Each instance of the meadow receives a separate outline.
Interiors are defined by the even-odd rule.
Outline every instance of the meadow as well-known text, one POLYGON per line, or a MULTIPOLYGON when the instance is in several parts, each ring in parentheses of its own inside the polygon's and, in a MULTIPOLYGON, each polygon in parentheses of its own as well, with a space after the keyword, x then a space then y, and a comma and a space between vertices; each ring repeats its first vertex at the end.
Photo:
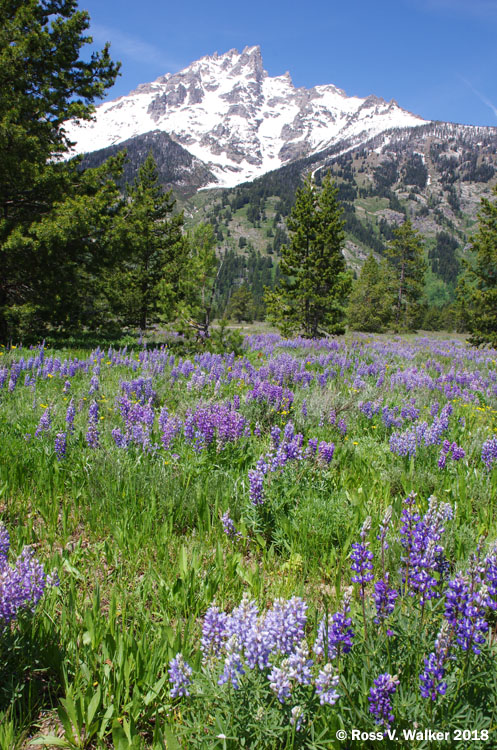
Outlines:
POLYGON ((496 708, 497 549, 495 524, 497 477, 497 350, 471 348, 461 339, 391 336, 285 340, 273 333, 247 335, 240 353, 180 355, 177 342, 86 350, 12 346, 0 348, 0 749, 13 750, 30 747, 126 748, 404 748, 497 747, 496 708), (445 736, 434 744, 424 730, 440 730, 445 736))

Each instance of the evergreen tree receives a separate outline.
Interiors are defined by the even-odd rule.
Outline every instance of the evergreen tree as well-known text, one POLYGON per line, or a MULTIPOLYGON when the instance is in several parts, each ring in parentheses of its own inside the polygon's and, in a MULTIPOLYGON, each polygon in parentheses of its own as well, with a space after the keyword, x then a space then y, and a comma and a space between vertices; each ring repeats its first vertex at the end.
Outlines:
POLYGON ((342 252, 345 236, 343 229, 342 209, 337 200, 337 190, 328 174, 323 180, 319 191, 311 177, 307 178, 302 188, 297 191, 296 200, 287 224, 290 235, 290 244, 281 246, 281 279, 279 287, 265 293, 269 319, 275 323, 285 335, 300 329, 306 337, 314 337, 324 333, 334 334, 344 333, 344 306, 351 282, 342 252))
MULTIPOLYGON (((471 268, 468 264, 465 282, 460 285, 458 299, 466 309, 469 328, 471 334, 470 342, 475 345, 489 344, 497 348, 497 202, 482 198, 479 216, 479 223, 478 230, 472 241, 472 248, 474 256, 474 263, 471 268)), ((497 185, 493 189, 493 196, 497 198, 497 185)))
POLYGON ((21 224, 12 230, 2 246, 2 254, 9 281, 15 287, 16 293, 11 289, 9 304, 4 307, 3 318, 8 330, 24 336, 36 331, 38 336, 49 325, 74 330, 86 325, 95 326, 105 323, 111 314, 106 289, 106 276, 116 263, 116 257, 109 242, 109 232, 122 205, 122 199, 116 185, 116 178, 121 174, 123 155, 107 161, 98 168, 90 169, 79 175, 77 184, 69 181, 65 198, 55 203, 47 213, 27 226, 21 224))
POLYGON ((245 283, 237 289, 233 291, 226 312, 228 318, 233 318, 239 323, 243 321, 252 322, 254 318, 254 299, 249 289, 245 283))
POLYGON ((393 321, 397 330, 414 330, 419 323, 421 311, 419 301, 422 295, 426 266, 424 258, 422 241, 420 235, 413 227, 411 221, 408 220, 394 230, 394 238, 387 247, 387 257, 393 273, 395 295, 394 316, 393 321))
POLYGON ((436 247, 430 251, 429 255, 433 272, 439 276, 448 284, 455 284, 459 273, 459 262, 456 253, 458 249, 458 242, 453 236, 444 231, 436 234, 436 247))
POLYGON ((182 318, 196 334, 199 340, 204 342, 209 338, 215 300, 218 284, 220 267, 215 250, 216 240, 211 224, 200 224, 187 234, 188 264, 187 272, 183 276, 180 283, 182 302, 182 318))
POLYGON ((387 328, 391 320, 395 301, 395 296, 392 290, 393 286, 391 272, 385 261, 377 263, 372 252, 366 260, 361 270, 360 276, 354 284, 351 293, 347 313, 347 320, 349 327, 353 330, 372 332, 382 332, 387 328))
POLYGON ((186 262, 187 246, 182 234, 183 213, 174 214, 175 201, 171 191, 165 193, 159 182, 157 168, 151 152, 140 168, 134 184, 127 189, 127 203, 116 220, 113 230, 113 244, 122 251, 122 263, 115 273, 113 286, 115 291, 114 305, 121 313, 126 323, 139 326, 143 331, 152 323, 162 318, 170 320, 173 316, 179 300, 179 286, 186 262))
MULTIPOLYGON (((90 25, 88 13, 77 11, 77 0, 0 0, 0 267, 0 340, 13 333, 8 326, 9 308, 36 307, 32 289, 42 281, 31 272, 38 267, 36 241, 31 244, 25 238, 41 233, 33 227, 36 222, 47 220, 55 205, 63 202, 79 178, 75 165, 62 162, 57 158, 67 151, 68 145, 62 124, 70 118, 89 119, 93 110, 93 102, 104 95, 105 90, 114 83, 119 67, 111 62, 107 45, 101 53, 94 53, 87 62, 80 59, 80 49, 93 40, 84 34, 90 25)), ((70 203, 65 202, 65 214, 70 210, 70 203)), ((53 273, 54 268, 47 268, 47 273, 53 273)))

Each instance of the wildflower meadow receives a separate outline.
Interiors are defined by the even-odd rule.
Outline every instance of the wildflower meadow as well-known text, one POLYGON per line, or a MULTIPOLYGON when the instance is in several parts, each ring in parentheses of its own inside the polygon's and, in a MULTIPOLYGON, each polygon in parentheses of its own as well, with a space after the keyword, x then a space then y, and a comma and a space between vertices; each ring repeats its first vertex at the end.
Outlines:
POLYGON ((497 350, 472 348, 461 339, 362 335, 320 339, 286 339, 269 333, 248 335, 238 352, 184 354, 174 337, 160 345, 138 343, 85 350, 14 346, 0 348, 0 749, 40 747, 137 749, 220 748, 495 748, 497 744, 497 524, 497 350))

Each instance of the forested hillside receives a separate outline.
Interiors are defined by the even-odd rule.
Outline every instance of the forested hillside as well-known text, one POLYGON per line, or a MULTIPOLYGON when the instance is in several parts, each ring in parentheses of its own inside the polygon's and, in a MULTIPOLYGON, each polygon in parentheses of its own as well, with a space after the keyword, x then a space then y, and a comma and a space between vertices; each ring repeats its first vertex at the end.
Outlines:
MULTIPOLYGON (((295 162, 251 182, 229 190, 201 190, 185 204, 187 222, 209 221, 213 226, 220 254, 238 254, 243 258, 238 265, 230 264, 231 283, 249 282, 248 269, 259 252, 277 266, 281 245, 287 241, 286 220, 293 204, 296 190, 301 185, 305 174, 312 171, 318 184, 329 170, 338 187, 338 197, 344 209, 346 238, 345 253, 348 263, 357 274, 371 250, 379 260, 385 253, 387 243, 392 240, 394 229, 408 217, 424 238, 428 265, 425 288, 425 304, 438 310, 453 301, 462 258, 466 257, 482 196, 489 196, 497 174, 497 129, 467 127, 438 124, 395 133, 388 139, 374 139, 368 146, 342 153, 325 153, 295 162)), ((437 315, 429 314, 430 319, 437 325, 437 315)))

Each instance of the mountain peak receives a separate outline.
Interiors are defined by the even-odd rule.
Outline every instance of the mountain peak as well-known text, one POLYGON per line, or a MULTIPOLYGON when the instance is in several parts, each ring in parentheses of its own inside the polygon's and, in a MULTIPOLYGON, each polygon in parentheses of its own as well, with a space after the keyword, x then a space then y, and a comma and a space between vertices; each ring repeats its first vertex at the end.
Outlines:
POLYGON ((75 152, 91 152, 157 130, 165 133, 205 164, 222 186, 229 187, 254 178, 303 156, 308 156, 346 141, 350 147, 391 129, 417 126, 425 122, 396 106, 389 105, 379 97, 350 97, 331 83, 308 89, 303 87, 295 88, 289 73, 272 77, 265 71, 259 44, 244 47, 242 52, 232 49, 222 54, 215 53, 203 57, 177 73, 168 73, 149 84, 143 84, 128 95, 97 107, 94 121, 87 123, 68 122, 65 126, 69 139, 76 143, 75 152))

